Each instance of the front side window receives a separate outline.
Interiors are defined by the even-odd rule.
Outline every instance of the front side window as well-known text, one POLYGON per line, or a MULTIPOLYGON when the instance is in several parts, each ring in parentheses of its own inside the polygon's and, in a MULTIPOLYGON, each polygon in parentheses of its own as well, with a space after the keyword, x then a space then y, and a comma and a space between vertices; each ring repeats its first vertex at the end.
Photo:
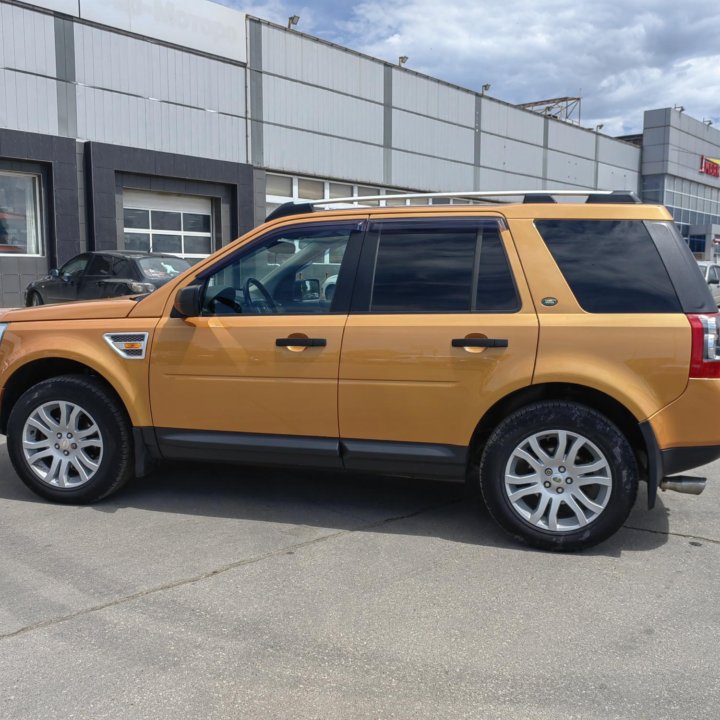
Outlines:
POLYGON ((26 255, 42 255, 43 251, 41 239, 40 224, 39 179, 36 175, 2 171, 0 175, 0 253, 8 253, 26 255))
POLYGON ((643 221, 587 220, 560 220, 537 220, 535 225, 550 251, 582 308, 590 313, 666 313, 681 312, 681 307, 674 288, 656 247, 643 221))
POLYGON ((311 314, 331 312, 343 259, 349 242, 358 225, 354 223, 325 224, 274 232, 255 243, 231 262, 206 277, 202 311, 204 315, 294 314, 311 314))
POLYGON ((369 311, 377 313, 456 313, 477 312, 492 313, 513 312, 519 309, 519 300, 496 221, 453 223, 399 222, 388 221, 374 226, 377 249, 375 269, 369 311))
POLYGON ((90 259, 90 255, 80 255, 67 262, 60 270, 60 276, 76 277, 84 272, 90 259))

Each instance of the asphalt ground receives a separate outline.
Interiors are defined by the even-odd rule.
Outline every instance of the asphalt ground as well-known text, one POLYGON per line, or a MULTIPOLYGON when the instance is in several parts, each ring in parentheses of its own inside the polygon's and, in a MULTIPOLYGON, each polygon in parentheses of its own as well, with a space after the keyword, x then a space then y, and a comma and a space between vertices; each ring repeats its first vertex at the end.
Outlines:
POLYGON ((720 463, 705 467, 710 483, 701 498, 665 492, 652 512, 646 511, 644 490, 624 529, 593 551, 570 555, 547 554, 518 547, 494 526, 478 499, 458 486, 404 480, 193 465, 169 465, 94 507, 48 505, 25 489, 10 466, 3 437, 0 446, 0 719, 7 720, 142 718, 264 719, 457 718, 517 720, 716 719, 720 716, 720 600, 720 463))

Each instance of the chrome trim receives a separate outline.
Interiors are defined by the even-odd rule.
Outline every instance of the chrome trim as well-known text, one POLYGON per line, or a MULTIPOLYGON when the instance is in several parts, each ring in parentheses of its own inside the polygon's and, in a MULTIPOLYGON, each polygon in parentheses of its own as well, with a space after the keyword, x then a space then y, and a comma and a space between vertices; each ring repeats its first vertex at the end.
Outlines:
POLYGON ((145 358, 148 339, 148 332, 135 332, 129 331, 125 332, 106 333, 103 337, 110 347, 118 354, 125 359, 132 360, 141 360, 145 358), (131 350, 121 347, 126 343, 141 343, 141 348, 131 350))

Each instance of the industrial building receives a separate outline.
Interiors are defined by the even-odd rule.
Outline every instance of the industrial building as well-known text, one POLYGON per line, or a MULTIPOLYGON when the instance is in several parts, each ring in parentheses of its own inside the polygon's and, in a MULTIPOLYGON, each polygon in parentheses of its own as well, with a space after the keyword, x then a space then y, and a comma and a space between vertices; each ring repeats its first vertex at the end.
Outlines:
POLYGON ((205 0, 38 0, 32 3, 0 0, 0 306, 19 305, 25 285, 85 249, 138 249, 178 253, 191 259, 205 256, 262 221, 268 210, 283 202, 411 191, 458 191, 458 198, 444 202, 466 202, 461 191, 548 188, 634 190, 647 200, 667 204, 696 254, 711 257, 720 233, 720 131, 675 109, 647 110, 641 135, 620 139, 496 99, 205 0))

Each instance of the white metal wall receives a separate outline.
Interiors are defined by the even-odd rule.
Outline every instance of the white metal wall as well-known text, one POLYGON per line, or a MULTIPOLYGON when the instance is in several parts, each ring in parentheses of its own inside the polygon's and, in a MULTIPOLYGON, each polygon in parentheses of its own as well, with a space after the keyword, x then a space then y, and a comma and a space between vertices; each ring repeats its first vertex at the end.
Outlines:
POLYGON ((0 126, 14 129, 47 134, 58 134, 57 94, 55 76, 55 51, 54 20, 52 16, 31 11, 14 5, 0 4, 0 126))

